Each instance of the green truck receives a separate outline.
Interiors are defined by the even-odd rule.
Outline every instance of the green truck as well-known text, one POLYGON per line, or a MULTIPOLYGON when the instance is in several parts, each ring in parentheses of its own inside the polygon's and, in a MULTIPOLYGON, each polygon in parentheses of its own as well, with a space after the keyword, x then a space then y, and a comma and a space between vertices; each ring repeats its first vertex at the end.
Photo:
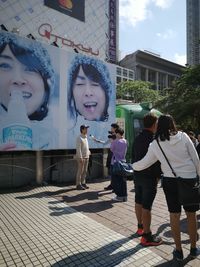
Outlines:
POLYGON ((125 138, 127 139, 128 143, 128 147, 127 154, 126 158, 128 162, 132 162, 132 149, 134 138, 136 137, 143 127, 143 118, 147 113, 152 112, 159 116, 163 113, 155 109, 153 109, 151 104, 147 103, 118 103, 116 107, 116 119, 118 123, 125 131, 125 138))

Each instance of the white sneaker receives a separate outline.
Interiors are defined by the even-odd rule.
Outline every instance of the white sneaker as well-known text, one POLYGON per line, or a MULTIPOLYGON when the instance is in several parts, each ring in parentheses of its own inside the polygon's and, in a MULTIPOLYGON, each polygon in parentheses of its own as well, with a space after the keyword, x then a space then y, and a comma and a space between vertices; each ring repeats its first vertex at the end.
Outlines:
POLYGON ((115 196, 111 199, 114 201, 121 202, 127 202, 127 197, 123 197, 115 196))

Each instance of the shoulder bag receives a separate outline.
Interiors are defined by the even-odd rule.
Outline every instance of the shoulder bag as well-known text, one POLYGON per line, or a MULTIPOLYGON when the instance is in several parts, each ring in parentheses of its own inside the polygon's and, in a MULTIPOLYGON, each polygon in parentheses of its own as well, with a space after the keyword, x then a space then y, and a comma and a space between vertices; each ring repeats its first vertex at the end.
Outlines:
POLYGON ((132 165, 129 162, 128 164, 125 160, 121 160, 119 161, 115 161, 112 168, 112 173, 113 175, 117 175, 121 176, 126 177, 132 176, 134 172, 133 169, 132 165))
POLYGON ((178 190, 178 195, 179 203, 182 205, 192 205, 199 204, 200 202, 200 184, 198 175, 197 178, 187 178, 177 177, 177 176, 169 161, 160 145, 158 140, 156 140, 160 149, 162 152, 169 166, 172 171, 173 175, 177 178, 178 190))

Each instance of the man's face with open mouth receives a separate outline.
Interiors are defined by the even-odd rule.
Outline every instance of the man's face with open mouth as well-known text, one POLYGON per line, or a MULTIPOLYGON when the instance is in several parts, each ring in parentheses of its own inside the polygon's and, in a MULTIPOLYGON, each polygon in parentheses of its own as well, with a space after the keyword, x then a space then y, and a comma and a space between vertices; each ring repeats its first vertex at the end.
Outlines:
POLYGON ((101 118, 105 108, 106 100, 105 92, 104 91, 100 84, 93 81, 88 78, 84 73, 82 67, 80 67, 80 69, 74 84, 73 90, 73 94, 77 110, 85 119, 90 120, 98 120, 101 118))
POLYGON ((44 88, 44 83, 42 78, 40 74, 36 70, 22 64, 17 59, 12 53, 9 47, 7 45, 0 55, 0 101, 7 109, 12 90, 15 89, 19 90, 22 92, 28 115, 32 114, 34 112, 41 106, 44 96, 45 89, 44 88))

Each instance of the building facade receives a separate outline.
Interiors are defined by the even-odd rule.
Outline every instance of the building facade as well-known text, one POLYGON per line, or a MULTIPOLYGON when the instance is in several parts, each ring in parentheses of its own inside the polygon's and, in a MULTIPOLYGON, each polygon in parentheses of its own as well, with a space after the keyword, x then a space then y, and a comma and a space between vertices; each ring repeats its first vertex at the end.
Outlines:
POLYGON ((187 23, 187 64, 190 65, 195 65, 200 64, 200 0, 188 0, 186 1, 187 23))
POLYGON ((131 81, 135 80, 135 75, 134 71, 120 66, 117 66, 116 69, 116 83, 117 85, 122 82, 125 81, 131 81))
POLYGON ((137 50, 137 51, 124 57, 125 58, 120 61, 120 66, 133 70, 135 74, 135 80, 149 81, 149 82, 153 83, 154 87, 154 89, 159 90, 161 90, 165 88, 170 88, 172 85, 174 80, 175 80, 182 74, 184 67, 181 65, 174 63, 162 58, 158 55, 145 51, 137 50))
POLYGON ((0 24, 2 29, 17 33, 24 37, 31 37, 41 42, 45 42, 59 47, 68 50, 86 54, 89 56, 94 56, 106 61, 113 63, 118 62, 118 45, 119 1, 117 0, 83 0, 79 1, 75 0, 66 1, 54 0, 43 0, 45 1, 37 0, 11 0, 2 0, 0 3, 0 24))

